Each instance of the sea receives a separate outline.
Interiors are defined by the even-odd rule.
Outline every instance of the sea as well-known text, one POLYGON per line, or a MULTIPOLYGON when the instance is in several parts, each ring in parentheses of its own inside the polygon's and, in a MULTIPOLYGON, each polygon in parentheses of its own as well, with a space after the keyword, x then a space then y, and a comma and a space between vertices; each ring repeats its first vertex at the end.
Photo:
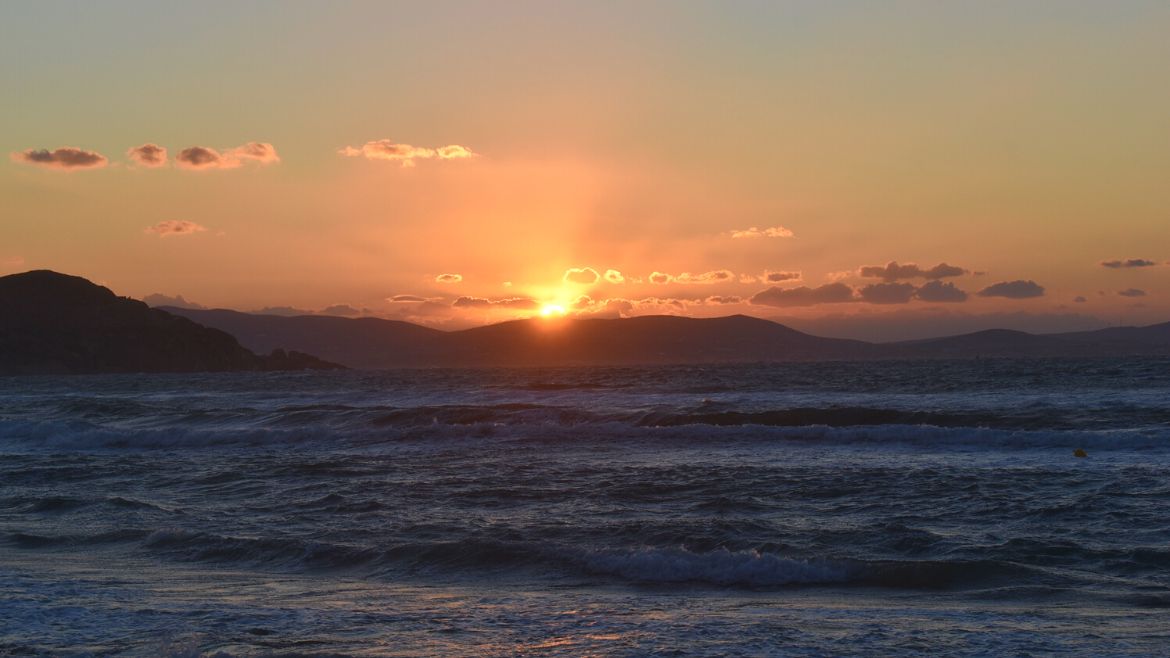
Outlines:
POLYGON ((1170 360, 989 360, 703 366, 0 377, 0 656, 1170 656, 1170 360))

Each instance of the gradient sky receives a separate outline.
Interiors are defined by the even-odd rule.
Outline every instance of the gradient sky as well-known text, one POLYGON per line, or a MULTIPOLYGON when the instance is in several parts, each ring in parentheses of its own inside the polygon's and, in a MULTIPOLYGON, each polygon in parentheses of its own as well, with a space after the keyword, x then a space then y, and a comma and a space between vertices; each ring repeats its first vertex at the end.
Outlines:
POLYGON ((895 337, 996 325, 1050 329, 1170 321, 1170 4, 1163 2, 674 2, 181 3, 9 2, 0 9, 0 210, 0 274, 42 267, 84 276, 129 296, 178 295, 198 304, 247 310, 275 307, 392 317, 451 328, 533 314, 550 304, 591 315, 749 313, 832 334, 895 337))

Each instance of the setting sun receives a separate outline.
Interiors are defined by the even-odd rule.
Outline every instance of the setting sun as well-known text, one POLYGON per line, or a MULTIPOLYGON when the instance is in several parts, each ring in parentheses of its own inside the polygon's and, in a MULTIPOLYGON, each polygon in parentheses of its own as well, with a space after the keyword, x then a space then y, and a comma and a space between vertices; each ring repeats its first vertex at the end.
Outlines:
POLYGON ((547 304, 542 307, 540 312, 542 317, 564 316, 566 314, 566 310, 564 306, 556 304, 547 304))

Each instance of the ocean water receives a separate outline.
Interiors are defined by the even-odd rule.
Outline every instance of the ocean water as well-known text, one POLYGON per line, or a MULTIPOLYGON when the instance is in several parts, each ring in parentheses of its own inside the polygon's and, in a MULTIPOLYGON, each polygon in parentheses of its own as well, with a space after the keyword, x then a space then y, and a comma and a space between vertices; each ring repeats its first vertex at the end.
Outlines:
POLYGON ((0 378, 0 655, 93 656, 479 656, 1168 655, 1170 651, 1170 360, 845 363, 737 366, 0 378))

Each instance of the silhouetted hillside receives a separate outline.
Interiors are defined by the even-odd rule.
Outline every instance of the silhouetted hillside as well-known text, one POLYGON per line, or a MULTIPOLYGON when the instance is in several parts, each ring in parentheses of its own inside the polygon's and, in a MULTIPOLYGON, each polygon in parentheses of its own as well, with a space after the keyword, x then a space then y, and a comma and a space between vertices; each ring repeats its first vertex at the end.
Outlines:
POLYGON ((222 331, 208 328, 137 301, 116 296, 113 292, 79 277, 44 270, 0 277, 0 374, 131 372, 174 372, 332 368, 339 367, 302 353, 281 351, 261 357, 242 347, 234 337, 222 331))

